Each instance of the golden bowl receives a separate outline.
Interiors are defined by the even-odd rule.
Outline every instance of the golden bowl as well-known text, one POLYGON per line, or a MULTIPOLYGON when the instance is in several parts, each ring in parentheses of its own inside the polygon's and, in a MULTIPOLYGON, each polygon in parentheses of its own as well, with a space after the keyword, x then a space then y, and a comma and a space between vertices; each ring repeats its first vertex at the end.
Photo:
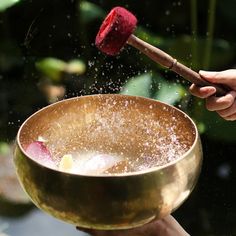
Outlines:
POLYGON ((186 114, 174 107, 155 100, 132 96, 107 94, 87 96, 64 100, 48 106, 40 110, 27 119, 20 128, 17 137, 17 145, 14 155, 14 161, 19 179, 24 189, 37 207, 57 218, 77 226, 96 229, 126 229, 142 225, 154 219, 160 219, 171 213, 182 204, 190 194, 196 183, 200 172, 202 160, 202 152, 200 138, 195 124, 186 114), (59 159, 64 155, 74 150, 78 152, 94 151, 98 153, 114 153, 125 157, 133 168, 125 167, 126 169, 113 174, 105 173, 99 175, 77 174, 63 172, 39 163, 25 153, 26 147, 40 136, 47 140, 47 146, 52 152, 54 157, 59 159))

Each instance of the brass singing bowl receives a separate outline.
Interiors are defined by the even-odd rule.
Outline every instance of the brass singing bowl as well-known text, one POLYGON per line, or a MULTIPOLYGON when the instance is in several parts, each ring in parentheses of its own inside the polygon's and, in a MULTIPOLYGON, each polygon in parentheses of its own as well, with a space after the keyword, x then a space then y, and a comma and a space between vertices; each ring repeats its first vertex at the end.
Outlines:
POLYGON ((194 188, 201 169, 202 153, 199 135, 194 122, 185 114, 174 107, 155 100, 132 96, 122 95, 93 95, 64 100, 41 109, 26 120, 19 130, 17 137, 17 145, 14 155, 14 161, 19 179, 26 192, 35 204, 39 208, 57 218, 77 226, 96 229, 126 229, 142 225, 156 219, 160 219, 171 213, 183 203, 194 188), (72 149, 79 152, 91 150, 103 153, 116 153, 127 156, 131 162, 136 163, 146 158, 151 158, 161 154, 162 148, 165 152, 172 152, 172 156, 179 155, 179 149, 184 149, 183 153, 177 158, 160 166, 155 166, 132 172, 111 174, 91 175, 70 174, 41 165, 26 154, 25 149, 33 141, 37 140, 38 136, 42 136, 48 141, 47 145, 55 157, 60 158, 63 154, 70 153, 72 149))

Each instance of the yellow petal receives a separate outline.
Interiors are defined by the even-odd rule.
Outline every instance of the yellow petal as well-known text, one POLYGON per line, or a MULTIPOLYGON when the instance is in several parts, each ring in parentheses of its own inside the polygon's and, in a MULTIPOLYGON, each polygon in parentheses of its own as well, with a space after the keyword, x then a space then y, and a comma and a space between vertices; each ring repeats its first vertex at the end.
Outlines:
POLYGON ((60 162, 59 166, 59 170, 61 171, 70 172, 73 166, 73 160, 72 156, 73 155, 67 154, 63 156, 60 162))

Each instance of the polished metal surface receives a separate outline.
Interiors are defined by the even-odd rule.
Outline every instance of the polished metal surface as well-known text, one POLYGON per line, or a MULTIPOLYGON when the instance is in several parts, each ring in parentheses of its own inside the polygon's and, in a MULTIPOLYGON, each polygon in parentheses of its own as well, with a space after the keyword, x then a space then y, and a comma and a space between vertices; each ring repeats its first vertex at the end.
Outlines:
POLYGON ((138 97, 123 95, 94 95, 64 100, 49 106, 37 112, 25 121, 18 132, 16 149, 14 155, 14 161, 19 179, 23 187, 32 200, 39 208, 64 221, 83 227, 98 229, 120 229, 136 227, 157 218, 161 218, 169 214, 181 205, 191 192, 195 185, 201 169, 202 153, 199 135, 193 121, 184 113, 173 107, 154 100, 138 97), (161 160, 162 166, 155 166, 134 172, 97 175, 99 176, 72 174, 66 173, 41 165, 25 154, 25 147, 35 140, 40 136, 48 140, 47 145, 56 160, 72 150, 79 152, 94 151, 105 153, 118 153, 127 157, 130 163, 135 163, 136 167, 147 157, 163 156, 167 151, 180 156, 166 164, 165 160, 161 160))

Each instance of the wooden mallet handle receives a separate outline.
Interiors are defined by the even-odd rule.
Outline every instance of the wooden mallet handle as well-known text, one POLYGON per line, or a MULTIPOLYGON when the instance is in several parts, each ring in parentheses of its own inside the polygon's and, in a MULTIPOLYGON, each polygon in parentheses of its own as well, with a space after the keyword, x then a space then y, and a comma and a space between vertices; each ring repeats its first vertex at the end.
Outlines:
POLYGON ((135 36, 132 33, 127 42, 130 45, 134 47, 146 55, 154 61, 163 66, 175 72, 180 75, 184 78, 198 86, 211 86, 216 88, 216 95, 221 96, 226 94, 227 93, 227 89, 222 86, 217 85, 209 82, 205 80, 196 72, 182 64, 168 54, 161 50, 151 45, 135 36))
POLYGON ((216 95, 225 95, 227 92, 227 88, 219 85, 213 84, 203 79, 198 73, 183 65, 166 53, 159 49, 138 38, 132 34, 135 29, 137 24, 137 20, 135 16, 129 11, 122 7, 116 7, 112 9, 103 22, 96 37, 95 43, 98 48, 103 52, 107 54, 112 56, 117 55, 124 46, 127 43, 136 48, 140 51, 145 54, 154 61, 166 67, 180 75, 184 78, 198 86, 212 86, 216 88, 216 95))

